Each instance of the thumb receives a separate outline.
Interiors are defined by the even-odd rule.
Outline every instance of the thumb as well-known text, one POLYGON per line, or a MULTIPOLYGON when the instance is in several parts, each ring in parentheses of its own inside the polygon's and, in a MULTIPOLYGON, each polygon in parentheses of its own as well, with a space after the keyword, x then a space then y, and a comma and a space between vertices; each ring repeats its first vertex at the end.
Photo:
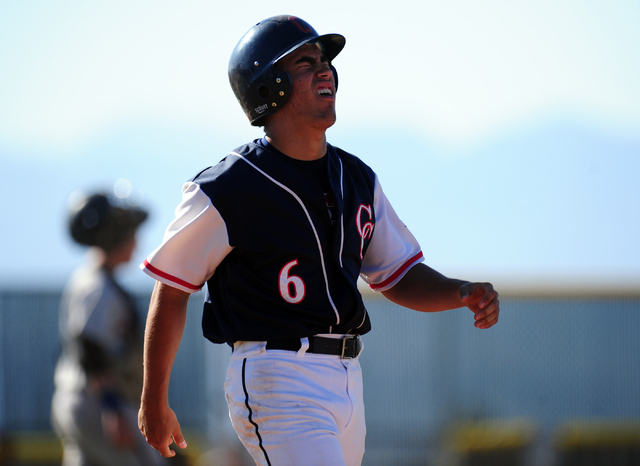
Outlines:
POLYGON ((459 296, 462 302, 465 303, 469 300, 474 290, 474 288, 473 283, 469 282, 467 282, 460 286, 459 291, 459 296))
POLYGON ((173 439, 177 446, 183 449, 187 448, 187 444, 181 431, 179 427, 178 427, 177 431, 172 434, 173 439))

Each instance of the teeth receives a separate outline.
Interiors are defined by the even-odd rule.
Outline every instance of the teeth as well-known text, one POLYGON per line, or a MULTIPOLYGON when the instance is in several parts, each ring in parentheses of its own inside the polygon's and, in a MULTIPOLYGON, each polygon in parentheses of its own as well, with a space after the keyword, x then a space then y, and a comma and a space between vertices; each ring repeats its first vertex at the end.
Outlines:
POLYGON ((322 88, 324 89, 319 89, 318 92, 319 95, 332 95, 332 91, 328 88, 322 88))

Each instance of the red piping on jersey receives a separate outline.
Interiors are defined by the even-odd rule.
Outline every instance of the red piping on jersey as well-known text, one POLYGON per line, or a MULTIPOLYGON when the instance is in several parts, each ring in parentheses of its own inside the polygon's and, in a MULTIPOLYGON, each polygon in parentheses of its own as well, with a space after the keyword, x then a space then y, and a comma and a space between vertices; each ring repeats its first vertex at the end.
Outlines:
POLYGON ((407 261, 395 272, 386 280, 381 283, 377 284, 371 284, 370 287, 373 290, 377 290, 385 287, 392 283, 410 267, 423 257, 422 250, 419 253, 415 255, 407 261))
POLYGON ((199 291, 203 286, 199 286, 193 285, 185 281, 164 272, 158 269, 153 266, 145 259, 143 263, 144 267, 154 274, 162 278, 180 285, 186 288, 191 289, 195 291, 199 291))

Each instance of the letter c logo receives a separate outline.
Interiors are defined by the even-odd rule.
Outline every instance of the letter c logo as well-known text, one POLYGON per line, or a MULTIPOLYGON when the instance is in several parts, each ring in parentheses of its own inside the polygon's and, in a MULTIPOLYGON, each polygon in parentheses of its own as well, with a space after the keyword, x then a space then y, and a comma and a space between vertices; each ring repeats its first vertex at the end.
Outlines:
POLYGON ((305 28, 300 22, 304 23, 304 21, 299 18, 291 16, 290 15, 289 19, 292 23, 296 25, 296 26, 301 32, 306 33, 311 33, 313 28, 309 25, 307 23, 305 28))

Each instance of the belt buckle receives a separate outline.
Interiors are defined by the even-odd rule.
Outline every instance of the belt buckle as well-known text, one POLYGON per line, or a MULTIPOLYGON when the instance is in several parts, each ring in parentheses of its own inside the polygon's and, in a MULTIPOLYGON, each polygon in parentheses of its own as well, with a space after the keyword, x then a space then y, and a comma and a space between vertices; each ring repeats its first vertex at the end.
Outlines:
POLYGON ((345 335, 342 340, 342 344, 341 359, 352 359, 358 356, 360 348, 360 335, 345 335), (345 353, 347 346, 347 341, 352 341, 350 340, 355 340, 354 352, 353 356, 348 354, 346 356, 345 353))

